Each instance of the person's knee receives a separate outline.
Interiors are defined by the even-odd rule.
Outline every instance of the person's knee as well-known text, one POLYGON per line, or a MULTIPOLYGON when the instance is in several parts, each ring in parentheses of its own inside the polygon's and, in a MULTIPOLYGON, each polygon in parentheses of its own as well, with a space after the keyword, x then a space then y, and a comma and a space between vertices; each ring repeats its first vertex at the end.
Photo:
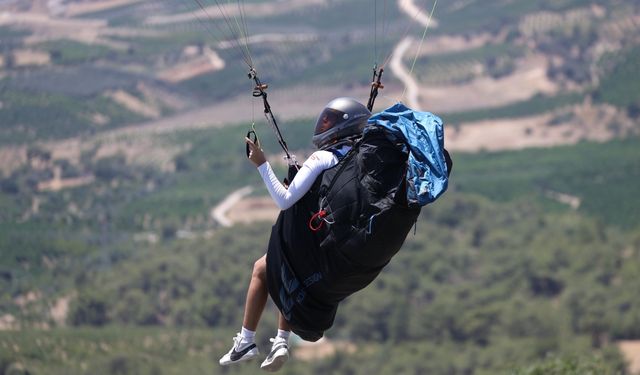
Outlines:
POLYGON ((267 280, 266 279, 266 257, 263 256, 254 263, 252 277, 257 278, 263 281, 267 280))

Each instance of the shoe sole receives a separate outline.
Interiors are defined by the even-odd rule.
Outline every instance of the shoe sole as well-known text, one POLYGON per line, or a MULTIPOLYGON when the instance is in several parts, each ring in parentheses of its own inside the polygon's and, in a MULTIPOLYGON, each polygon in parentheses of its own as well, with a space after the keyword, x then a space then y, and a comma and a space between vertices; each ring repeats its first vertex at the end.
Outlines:
POLYGON ((222 366, 228 366, 228 365, 246 361, 256 358, 258 355, 259 357, 259 353, 254 353, 256 354, 248 354, 235 361, 233 361, 229 360, 224 362, 220 361, 219 364, 222 366))
POLYGON ((273 357, 272 361, 270 363, 261 365, 261 369, 268 372, 275 372, 281 369, 285 362, 288 360, 289 356, 288 351, 284 351, 282 354, 279 350, 273 357))

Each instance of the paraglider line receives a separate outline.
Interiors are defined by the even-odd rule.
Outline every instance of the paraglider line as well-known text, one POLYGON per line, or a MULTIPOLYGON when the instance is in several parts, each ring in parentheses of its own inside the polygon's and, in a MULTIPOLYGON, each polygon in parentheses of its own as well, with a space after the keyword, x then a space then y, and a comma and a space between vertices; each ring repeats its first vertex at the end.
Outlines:
MULTIPOLYGON (((438 0, 435 0, 431 11, 424 30, 418 49, 416 51, 411 67, 409 74, 410 75, 411 75, 415 67, 416 62, 419 55, 421 51, 426 35, 431 23, 432 18, 436 8, 438 0)), ((406 93, 407 88, 406 84, 401 97, 402 99, 406 93)))
POLYGON ((253 96, 263 98, 264 113, 268 123, 269 123, 276 134, 277 140, 279 144, 285 153, 286 157, 289 162, 293 162, 295 166, 295 161, 290 154, 286 143, 277 124, 277 122, 274 116, 267 98, 267 91, 268 85, 261 82, 257 75, 256 69, 251 68, 247 76, 255 82, 255 87, 253 91, 253 96))

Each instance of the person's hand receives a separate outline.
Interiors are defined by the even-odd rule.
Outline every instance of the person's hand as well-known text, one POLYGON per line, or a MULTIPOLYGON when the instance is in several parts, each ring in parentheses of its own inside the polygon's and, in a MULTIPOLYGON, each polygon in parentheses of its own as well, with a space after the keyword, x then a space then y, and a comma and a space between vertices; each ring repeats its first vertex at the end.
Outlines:
POLYGON ((248 159, 257 167, 261 165, 266 162, 266 159, 263 151, 260 147, 259 141, 254 142, 250 139, 245 136, 245 141, 249 148, 249 154, 248 159))

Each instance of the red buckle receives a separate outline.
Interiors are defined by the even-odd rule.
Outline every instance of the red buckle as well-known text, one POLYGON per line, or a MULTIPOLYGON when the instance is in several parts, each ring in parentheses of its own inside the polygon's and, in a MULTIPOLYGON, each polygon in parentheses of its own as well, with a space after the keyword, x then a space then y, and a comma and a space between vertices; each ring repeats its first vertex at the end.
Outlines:
POLYGON ((327 214, 326 211, 321 209, 321 210, 314 214, 311 218, 309 222, 309 228, 313 231, 315 232, 321 229, 324 224, 324 218, 327 214), (314 221, 319 219, 319 224, 314 226, 314 221))

